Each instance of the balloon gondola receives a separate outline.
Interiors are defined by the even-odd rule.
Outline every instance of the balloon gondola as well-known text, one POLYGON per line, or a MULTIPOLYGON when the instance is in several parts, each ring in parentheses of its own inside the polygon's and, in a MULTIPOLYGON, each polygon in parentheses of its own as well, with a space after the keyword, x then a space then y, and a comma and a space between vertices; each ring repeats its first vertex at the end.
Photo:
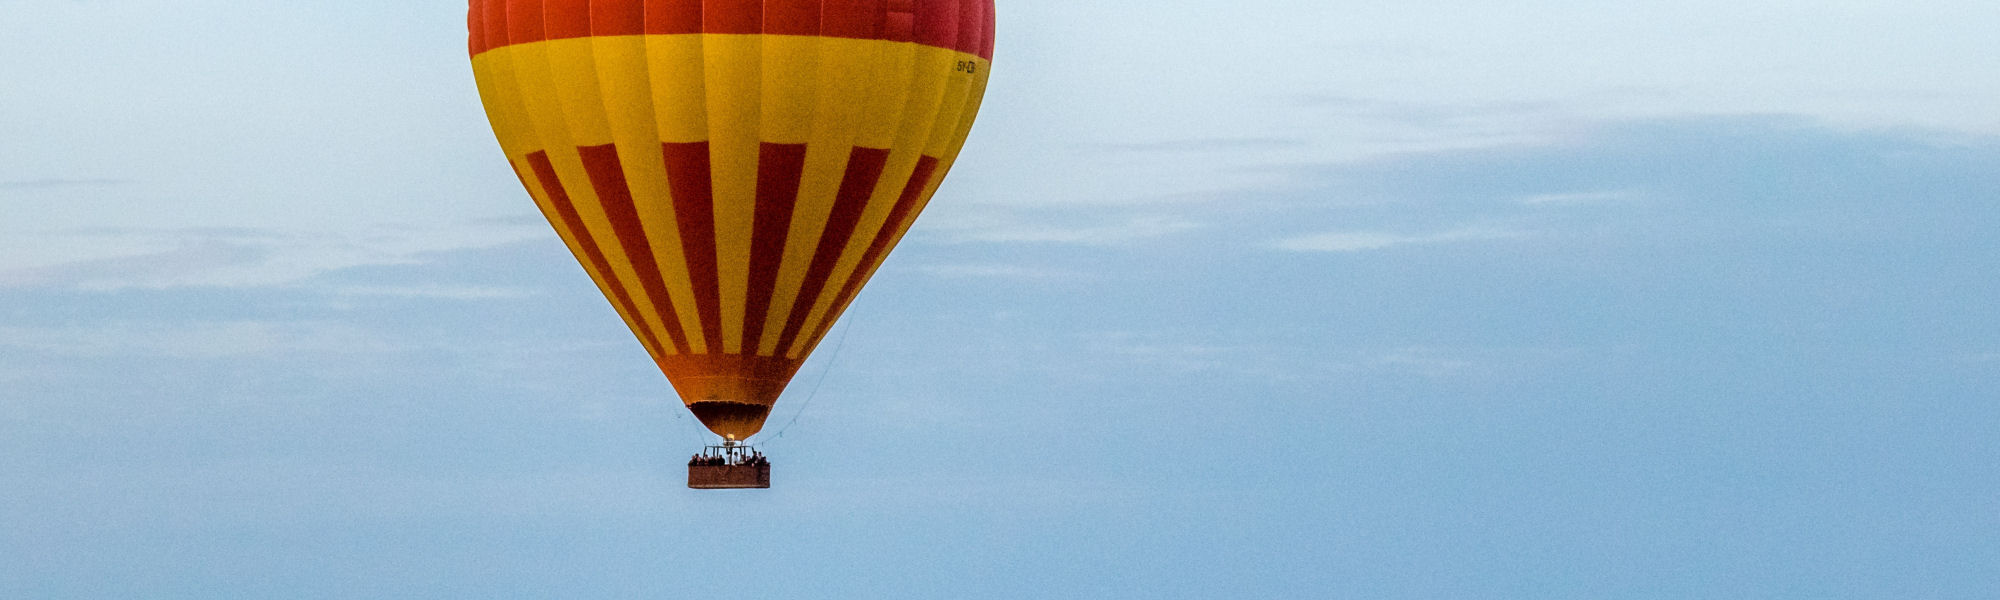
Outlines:
POLYGON ((520 182, 696 418, 734 451, 758 433, 787 384, 929 202, 963 146, 985 91, 993 48, 993 0, 470 0, 468 21, 473 73, 494 134, 520 182))
POLYGON ((712 445, 705 448, 703 452, 692 457, 688 464, 688 486, 693 489, 766 489, 770 487, 770 463, 761 453, 746 445, 729 440, 719 445, 712 445))

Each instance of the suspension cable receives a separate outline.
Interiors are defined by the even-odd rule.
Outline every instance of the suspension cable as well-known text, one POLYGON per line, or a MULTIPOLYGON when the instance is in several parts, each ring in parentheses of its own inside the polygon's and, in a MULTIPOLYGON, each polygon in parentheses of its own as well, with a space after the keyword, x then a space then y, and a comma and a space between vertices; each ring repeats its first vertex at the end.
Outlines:
POLYGON ((784 433, 788 430, 798 421, 817 394, 829 374, 833 369, 848 336, 854 327, 857 315, 850 315, 846 323, 841 325, 842 329, 840 336, 827 360, 827 364, 808 395, 800 405, 799 409, 794 415, 777 433, 774 437, 766 440, 762 445, 767 446, 783 438, 784 433))

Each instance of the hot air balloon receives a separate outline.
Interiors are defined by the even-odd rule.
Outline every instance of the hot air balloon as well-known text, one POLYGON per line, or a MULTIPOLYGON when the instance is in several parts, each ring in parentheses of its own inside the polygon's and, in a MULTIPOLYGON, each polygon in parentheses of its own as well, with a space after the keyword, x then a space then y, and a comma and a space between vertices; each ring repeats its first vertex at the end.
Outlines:
POLYGON ((725 440, 722 461, 731 468, 763 464, 763 485, 732 476, 697 486, 693 460, 689 484, 695 487, 768 487, 768 463, 737 446, 760 431, 779 394, 930 200, 964 144, 986 87, 994 39, 993 0, 471 0, 468 20, 473 70, 483 104, 501 148, 526 190, 697 419, 725 440))

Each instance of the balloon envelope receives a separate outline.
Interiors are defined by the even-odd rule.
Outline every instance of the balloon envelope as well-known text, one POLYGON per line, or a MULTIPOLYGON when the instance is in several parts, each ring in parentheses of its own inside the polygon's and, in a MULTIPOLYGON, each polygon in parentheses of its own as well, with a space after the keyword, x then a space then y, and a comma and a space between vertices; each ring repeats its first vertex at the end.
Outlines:
POLYGON ((993 46, 993 0, 471 0, 469 13, 470 51, 480 94, 499 143, 527 191, 696 416, 715 433, 741 440, 756 433, 789 380, 929 201, 966 139, 985 89, 993 46))

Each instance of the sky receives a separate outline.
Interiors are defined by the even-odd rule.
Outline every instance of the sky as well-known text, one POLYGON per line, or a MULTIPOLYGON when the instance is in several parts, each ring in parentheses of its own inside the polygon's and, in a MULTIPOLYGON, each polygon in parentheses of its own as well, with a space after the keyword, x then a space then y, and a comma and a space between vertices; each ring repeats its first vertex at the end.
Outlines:
POLYGON ((680 465, 707 438, 511 177, 482 114, 464 50, 464 6, 447 1, 0 0, 0 333, 0 598, 755 597, 864 598, 1986 598, 2000 581, 2000 242, 1999 5, 1983 1, 1369 2, 1000 0, 997 60, 979 124, 939 196, 781 400, 761 443, 775 464, 771 491, 687 491, 680 465))

